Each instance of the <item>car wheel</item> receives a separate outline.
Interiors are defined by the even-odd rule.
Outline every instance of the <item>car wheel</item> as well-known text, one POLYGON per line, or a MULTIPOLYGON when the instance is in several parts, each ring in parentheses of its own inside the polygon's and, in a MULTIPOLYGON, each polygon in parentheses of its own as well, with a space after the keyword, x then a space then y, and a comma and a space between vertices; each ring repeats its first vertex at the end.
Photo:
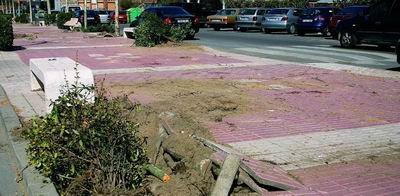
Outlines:
POLYGON ((190 34, 186 36, 186 39, 190 40, 194 40, 195 36, 195 34, 190 34))
POLYGON ((300 36, 304 36, 305 34, 305 32, 303 31, 297 31, 297 35, 300 36))
POLYGON ((240 27, 240 31, 242 32, 246 32, 247 30, 247 28, 244 28, 240 27))
POLYGON ((293 24, 292 23, 288 29, 288 33, 290 34, 292 34, 296 33, 296 26, 293 24))
POLYGON ((356 43, 356 38, 354 34, 349 32, 341 32, 339 35, 339 40, 341 47, 348 48, 350 48, 355 47, 356 43))
POLYGON ((266 28, 262 28, 262 31, 266 34, 272 33, 270 32, 272 31, 266 28))
POLYGON ((214 31, 220 31, 220 27, 214 27, 214 29, 213 27, 214 31))

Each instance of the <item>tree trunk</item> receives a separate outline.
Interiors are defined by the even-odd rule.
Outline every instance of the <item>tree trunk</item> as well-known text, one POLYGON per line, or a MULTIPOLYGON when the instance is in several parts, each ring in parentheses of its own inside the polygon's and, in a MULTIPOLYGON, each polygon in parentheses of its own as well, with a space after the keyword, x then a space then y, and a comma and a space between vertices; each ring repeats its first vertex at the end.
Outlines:
POLYGON ((32 0, 29 0, 29 6, 28 4, 29 8, 30 22, 32 25, 33 21, 32 6, 32 0))
POLYGON ((86 31, 87 27, 87 0, 84 0, 84 28, 86 31))
POLYGON ((119 0, 115 0, 115 13, 114 17, 115 25, 115 32, 116 36, 119 36, 120 34, 119 19, 119 0))
POLYGON ((51 9, 50 0, 47 0, 47 13, 50 14, 51 14, 51 9))

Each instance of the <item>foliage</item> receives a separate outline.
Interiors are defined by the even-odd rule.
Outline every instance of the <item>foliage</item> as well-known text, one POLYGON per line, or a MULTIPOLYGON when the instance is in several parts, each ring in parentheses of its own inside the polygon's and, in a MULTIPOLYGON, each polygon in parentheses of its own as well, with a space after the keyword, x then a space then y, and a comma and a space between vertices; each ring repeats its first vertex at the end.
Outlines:
POLYGON ((73 13, 69 13, 71 12, 67 13, 58 13, 56 18, 57 23, 57 27, 60 29, 68 29, 68 27, 66 27, 63 25, 73 17, 73 13))
POLYGON ((127 97, 106 98, 104 89, 97 90, 92 86, 86 86, 76 83, 65 85, 70 87, 61 91, 61 96, 50 104, 54 107, 51 112, 43 117, 31 120, 31 126, 23 131, 23 136, 30 141, 27 150, 30 162, 46 176, 50 178, 62 194, 96 195, 100 194, 115 195, 116 191, 134 189, 141 185, 143 174, 143 165, 147 163, 141 140, 137 135, 137 125, 128 119, 128 114, 141 108, 131 103, 127 97), (95 92, 97 96, 93 99, 95 92))
POLYGON ((15 22, 20 23, 29 23, 29 15, 27 14, 20 14, 20 15, 15 17, 15 22))
MULTIPOLYGON (((303 8, 307 7, 308 0, 226 0, 226 7, 237 8, 259 7, 273 8, 286 7, 292 7, 303 8)), ((379 0, 334 0, 333 6, 340 7, 342 7, 354 5, 370 5, 379 0)))
POLYGON ((55 24, 57 21, 57 14, 53 13, 49 14, 46 13, 44 16, 44 21, 46 25, 48 25, 55 24))
POLYGON ((12 19, 12 15, 0 14, 0 50, 11 50, 13 46, 14 35, 13 34, 12 19))
POLYGON ((108 24, 99 24, 95 25, 89 26, 88 27, 85 31, 82 27, 82 31, 87 32, 102 32, 113 33, 115 32, 114 25, 108 24))
POLYGON ((164 39, 163 38, 167 31, 167 27, 166 26, 160 18, 156 15, 152 13, 145 13, 143 16, 143 20, 140 24, 135 31, 135 42, 136 46, 148 47, 152 47, 154 46, 162 43, 164 39))
POLYGON ((185 25, 174 26, 170 27, 168 31, 168 37, 169 37, 175 42, 180 42, 184 40, 188 35, 192 35, 195 33, 193 29, 191 28, 191 24, 189 23, 185 25))

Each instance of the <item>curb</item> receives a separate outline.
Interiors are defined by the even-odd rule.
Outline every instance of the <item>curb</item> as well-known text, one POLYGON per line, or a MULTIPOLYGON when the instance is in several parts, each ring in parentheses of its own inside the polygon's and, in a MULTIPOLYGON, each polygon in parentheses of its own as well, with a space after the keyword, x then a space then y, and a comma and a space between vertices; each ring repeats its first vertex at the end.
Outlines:
POLYGON ((17 115, 9 101, 6 92, 0 84, 0 100, 3 104, 0 105, 0 120, 3 121, 6 128, 6 132, 8 137, 9 145, 13 152, 16 158, 18 170, 22 172, 23 181, 25 182, 25 190, 29 196, 57 196, 59 195, 50 179, 43 176, 33 167, 28 165, 28 159, 27 154, 25 150, 27 146, 27 141, 23 141, 20 139, 14 137, 11 132, 14 128, 18 128, 22 126, 17 115))

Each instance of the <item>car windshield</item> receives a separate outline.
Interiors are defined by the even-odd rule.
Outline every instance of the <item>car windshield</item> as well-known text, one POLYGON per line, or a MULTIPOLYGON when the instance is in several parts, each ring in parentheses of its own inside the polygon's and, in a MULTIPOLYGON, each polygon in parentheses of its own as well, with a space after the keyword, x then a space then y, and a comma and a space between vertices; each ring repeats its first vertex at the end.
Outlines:
POLYGON ((170 7, 166 8, 160 8, 160 13, 163 15, 190 15, 187 11, 182 8, 174 7, 170 7))
POLYGON ((289 11, 289 9, 273 9, 269 11, 268 14, 287 14, 289 11))
POLYGON ((256 9, 244 9, 240 11, 240 15, 254 15, 256 13, 256 9))
POLYGON ((98 13, 104 15, 104 14, 108 14, 108 12, 106 11, 98 11, 98 13))
POLYGON ((313 15, 324 14, 333 13, 333 10, 331 9, 324 9, 314 8, 310 8, 312 9, 307 9, 303 11, 303 15, 313 15))
POLYGON ((218 13, 218 15, 234 15, 236 12, 236 10, 220 10, 218 13))

